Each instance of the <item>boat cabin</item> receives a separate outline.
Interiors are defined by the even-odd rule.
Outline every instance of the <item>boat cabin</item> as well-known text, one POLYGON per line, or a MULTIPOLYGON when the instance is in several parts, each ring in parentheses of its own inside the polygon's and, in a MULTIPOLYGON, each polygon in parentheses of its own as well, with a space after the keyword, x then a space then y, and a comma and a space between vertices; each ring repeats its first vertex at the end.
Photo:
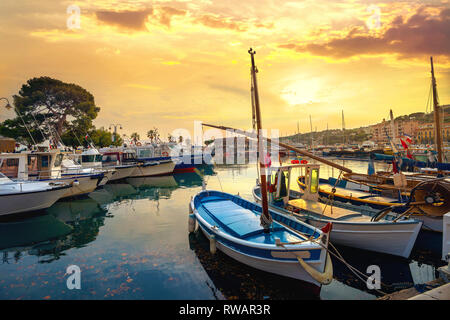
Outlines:
POLYGON ((70 156, 75 162, 79 163, 82 167, 87 168, 100 168, 102 167, 103 155, 95 148, 88 148, 90 149, 85 150, 80 153, 70 154, 70 156))
POLYGON ((136 151, 132 149, 112 148, 103 148, 99 150, 102 155, 102 166, 114 166, 124 164, 136 163, 138 160, 136 156, 136 151))
MULTIPOLYGON (((319 175, 320 165, 314 164, 291 164, 293 165, 275 166, 268 168, 269 181, 268 190, 269 198, 269 202, 277 202, 282 201, 286 204, 290 198, 291 189, 290 187, 291 183, 292 169, 300 169, 299 175, 305 177, 306 184, 306 188, 302 198, 308 200, 318 201, 319 181, 319 175)), ((294 181, 296 180, 294 176, 294 181)))
POLYGON ((0 153, 0 172, 6 176, 13 179, 26 180, 34 179, 34 180, 59 178, 61 175, 61 166, 63 158, 63 154, 59 150, 55 149, 54 150, 44 151, 27 151, 19 153, 0 153))

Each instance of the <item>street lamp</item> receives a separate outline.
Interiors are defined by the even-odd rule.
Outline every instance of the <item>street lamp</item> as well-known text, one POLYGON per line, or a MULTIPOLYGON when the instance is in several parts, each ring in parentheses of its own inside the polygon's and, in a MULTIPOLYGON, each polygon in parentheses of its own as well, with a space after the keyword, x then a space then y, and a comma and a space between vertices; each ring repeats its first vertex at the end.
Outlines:
POLYGON ((0 100, 5 100, 7 103, 5 107, 5 108, 9 110, 10 109, 12 109, 12 106, 10 104, 8 99, 4 97, 1 97, 0 100))
POLYGON ((112 142, 115 142, 115 137, 117 133, 117 128, 119 125, 119 129, 122 129, 122 125, 120 124, 110 124, 109 129, 109 130, 113 129, 111 128, 114 127, 114 133, 112 137, 112 142))

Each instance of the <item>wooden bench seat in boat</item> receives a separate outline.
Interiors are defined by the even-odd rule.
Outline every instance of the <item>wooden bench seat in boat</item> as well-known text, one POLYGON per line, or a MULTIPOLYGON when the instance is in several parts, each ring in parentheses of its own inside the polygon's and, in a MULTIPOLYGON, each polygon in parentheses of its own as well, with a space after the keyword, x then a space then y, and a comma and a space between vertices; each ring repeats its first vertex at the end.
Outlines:
MULTIPOLYGON (((367 200, 376 202, 385 203, 393 203, 397 202, 394 199, 387 197, 372 194, 362 191, 354 190, 350 190, 342 188, 336 187, 336 195, 342 196, 352 199, 350 198, 355 198, 367 200)), ((331 193, 333 187, 329 185, 320 185, 319 187, 321 191, 323 191, 331 193)))
MULTIPOLYGON (((225 227, 232 234, 242 239, 262 233, 263 229, 260 224, 260 216, 255 214, 253 211, 242 207, 230 200, 223 200, 219 201, 216 200, 203 203, 203 207, 210 212, 213 212, 217 222, 221 221, 219 227, 225 227)), ((274 222, 274 227, 270 230, 275 231, 285 230, 274 222)))
POLYGON ((365 217, 361 214, 353 211, 338 207, 333 207, 329 205, 327 206, 323 203, 318 202, 310 200, 298 199, 293 199, 288 202, 288 204, 295 208, 312 212, 319 215, 323 215, 322 214, 328 218, 339 220, 347 220, 353 218, 365 217))

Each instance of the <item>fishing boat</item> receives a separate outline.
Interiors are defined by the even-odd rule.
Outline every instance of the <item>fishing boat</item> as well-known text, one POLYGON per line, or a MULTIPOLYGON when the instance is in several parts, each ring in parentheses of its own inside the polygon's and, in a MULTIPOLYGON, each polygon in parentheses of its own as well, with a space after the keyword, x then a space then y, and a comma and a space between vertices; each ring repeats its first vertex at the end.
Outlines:
POLYGON ((261 224, 262 207, 255 203, 245 200, 241 197, 222 192, 205 190, 197 194, 193 199, 190 206, 193 215, 201 230, 210 241, 214 241, 217 248, 230 257, 242 263, 261 270, 305 281, 318 286, 331 282, 332 270, 331 260, 327 253, 326 248, 328 240, 328 234, 294 218, 279 214, 272 210, 268 211, 273 219, 269 232, 265 232, 261 224), (321 275, 314 277, 310 274, 316 274, 321 275))
POLYGON ((172 143, 163 143, 159 144, 148 144, 135 147, 137 160, 146 162, 165 161, 173 161, 175 165, 173 173, 194 172, 196 166, 207 164, 203 156, 202 150, 193 146, 182 146, 172 143))
MULTIPOLYGON (((335 206, 333 201, 319 202, 319 175, 320 165, 314 164, 295 164, 269 168, 271 181, 269 183, 269 205, 271 209, 279 213, 297 218, 320 229, 332 221, 331 241, 338 244, 407 258, 410 254, 422 225, 421 221, 404 217, 399 218, 396 214, 387 215, 382 219, 374 221, 375 212, 368 210, 357 210, 335 206), (290 189, 293 171, 305 171, 304 179, 306 183, 302 193, 290 189)), ((256 185, 253 189, 253 195, 256 201, 261 202, 261 185, 256 185)))
POLYGON ((6 176, 14 180, 25 181, 42 181, 58 183, 60 182, 65 183, 71 186, 66 192, 62 198, 74 197, 88 194, 96 189, 101 181, 104 177, 103 173, 84 174, 76 175, 70 175, 64 176, 62 173, 62 163, 64 156, 58 149, 53 149, 48 151, 26 151, 18 153, 0 153, 0 160, 2 163, 0 170, 6 176))
POLYGON ((132 148, 103 148, 99 150, 103 155, 103 163, 111 163, 111 161, 115 161, 121 165, 134 165, 135 167, 133 171, 128 177, 137 177, 158 176, 172 174, 175 166, 175 163, 170 160, 151 161, 139 160, 136 155, 136 150, 132 148))
POLYGON ((0 200, 1 204, 0 209, 0 216, 15 214, 40 210, 48 208, 61 198, 71 186, 67 184, 61 183, 30 181, 23 181, 19 182, 13 181, 1 173, 0 174, 0 200))
POLYGON ((98 187, 105 185, 111 179, 115 172, 115 169, 107 169, 87 168, 78 163, 74 160, 69 158, 64 158, 61 163, 62 172, 61 173, 62 177, 75 177, 85 175, 99 174, 103 174, 103 177, 98 184, 98 187))
MULTIPOLYGON (((331 177, 327 179, 320 179, 317 189, 318 199, 323 203, 328 203, 332 198, 334 205, 351 210, 361 210, 372 216, 376 215, 381 211, 389 210, 394 214, 399 215, 403 214, 408 210, 409 214, 415 219, 423 222, 422 228, 428 230, 438 232, 442 232, 443 228, 443 215, 450 211, 450 183, 444 179, 430 180, 425 180, 419 183, 407 192, 401 192, 392 185, 389 195, 386 188, 380 189, 380 184, 367 185, 331 177), (411 209, 410 202, 417 203, 416 208, 411 209), (411 192, 414 196, 411 199, 411 192)), ((307 187, 304 176, 298 175, 297 182, 302 194, 307 187)))
POLYGON ((217 248, 230 257, 242 263, 261 270, 297 279, 313 284, 319 288, 323 284, 329 284, 332 280, 332 262, 327 251, 329 236, 332 227, 330 223, 322 230, 313 227, 293 218, 279 214, 268 208, 267 197, 265 186, 266 177, 265 166, 263 162, 265 154, 261 136, 262 129, 254 56, 255 52, 250 48, 252 81, 252 109, 258 134, 259 178, 262 184, 262 206, 224 192, 205 190, 197 194, 190 203, 189 232, 195 231, 196 222, 210 242, 212 254, 217 248))

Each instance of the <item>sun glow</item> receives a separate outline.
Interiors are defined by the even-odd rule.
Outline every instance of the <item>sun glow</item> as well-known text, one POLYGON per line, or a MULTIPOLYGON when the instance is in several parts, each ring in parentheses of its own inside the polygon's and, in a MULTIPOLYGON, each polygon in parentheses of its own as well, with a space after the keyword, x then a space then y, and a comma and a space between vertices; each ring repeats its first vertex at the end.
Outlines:
POLYGON ((319 102, 318 95, 321 85, 319 79, 314 79, 310 79, 297 81, 285 87, 281 92, 281 98, 287 102, 288 104, 293 106, 296 105, 310 104, 319 102))

